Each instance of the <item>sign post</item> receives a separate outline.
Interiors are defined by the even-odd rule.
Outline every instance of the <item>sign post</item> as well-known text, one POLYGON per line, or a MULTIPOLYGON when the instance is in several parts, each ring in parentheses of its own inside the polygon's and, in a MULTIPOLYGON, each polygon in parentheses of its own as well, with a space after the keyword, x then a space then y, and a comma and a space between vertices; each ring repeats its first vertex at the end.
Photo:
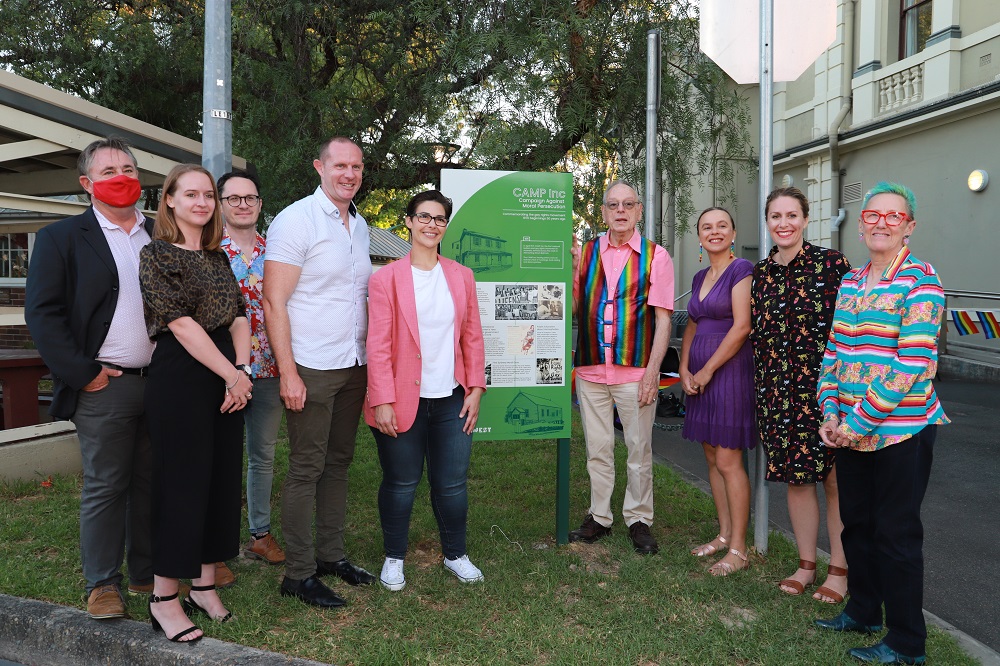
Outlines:
MULTIPOLYGON (((771 245, 763 210, 766 199, 772 188, 773 174, 773 83, 798 79, 836 38, 836 0, 702 0, 700 10, 700 49, 739 84, 760 83, 760 124, 758 225, 759 229, 759 259, 766 259, 771 245), (745 25, 759 24, 759 31, 756 36, 746 31, 745 25)), ((755 525, 754 546, 759 553, 766 554, 768 537, 768 488, 765 480, 766 456, 763 445, 756 448, 755 480, 756 496, 754 506, 755 525)))

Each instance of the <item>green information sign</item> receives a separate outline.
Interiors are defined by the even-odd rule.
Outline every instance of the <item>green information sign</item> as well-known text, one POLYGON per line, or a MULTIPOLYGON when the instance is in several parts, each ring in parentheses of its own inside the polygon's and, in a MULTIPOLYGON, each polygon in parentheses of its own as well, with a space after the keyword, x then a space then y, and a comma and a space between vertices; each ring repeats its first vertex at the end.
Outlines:
POLYGON ((476 440, 541 439, 570 438, 571 429, 571 368, 572 266, 571 259, 572 209, 572 178, 571 174, 490 171, 444 170, 441 174, 441 190, 455 202, 452 217, 441 248, 442 254, 472 269, 476 275, 478 300, 485 338, 487 392, 483 398, 475 436, 476 440))

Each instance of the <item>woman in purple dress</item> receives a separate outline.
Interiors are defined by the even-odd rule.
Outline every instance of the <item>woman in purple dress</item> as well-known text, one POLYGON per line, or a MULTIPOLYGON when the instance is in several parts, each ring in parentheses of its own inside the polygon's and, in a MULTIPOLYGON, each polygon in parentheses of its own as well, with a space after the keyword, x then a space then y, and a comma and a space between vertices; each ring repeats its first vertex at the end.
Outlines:
POLYGON ((725 576, 748 566, 746 535, 749 518, 750 494, 749 479, 743 463, 743 451, 755 447, 757 440, 754 405, 753 357, 748 338, 750 331, 750 294, 753 263, 735 257, 735 223, 729 211, 714 207, 705 210, 698 219, 697 228, 700 244, 700 262, 706 253, 711 265, 695 274, 689 306, 689 321, 684 333, 679 371, 683 389, 688 396, 683 437, 702 444, 708 465, 710 483, 719 521, 719 534, 712 540, 692 550, 692 554, 702 558, 724 550, 725 555, 708 570, 714 575, 725 576))

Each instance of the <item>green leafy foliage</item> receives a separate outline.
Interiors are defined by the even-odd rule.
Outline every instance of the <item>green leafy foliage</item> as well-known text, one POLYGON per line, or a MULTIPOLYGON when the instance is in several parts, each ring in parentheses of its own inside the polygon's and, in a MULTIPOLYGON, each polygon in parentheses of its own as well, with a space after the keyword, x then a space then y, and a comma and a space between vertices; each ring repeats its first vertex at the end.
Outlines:
MULTIPOLYGON (((316 187, 312 163, 320 140, 342 134, 358 140, 366 154, 366 174, 360 198, 362 210, 385 227, 397 210, 386 200, 438 182, 442 167, 574 172, 578 223, 596 233, 601 228, 598 200, 609 177, 641 182, 644 164, 646 32, 657 27, 663 36, 662 101, 658 136, 664 188, 673 197, 680 231, 691 213, 690 188, 707 178, 724 199, 732 185, 735 165, 749 153, 747 104, 698 50, 695 0, 577 0, 571 3, 535 0, 441 2, 432 0, 359 0, 341 4, 305 0, 232 0, 234 151, 256 165, 263 181, 268 216, 316 187)), ((196 0, 5 0, 0 10, 0 66, 189 137, 199 138, 204 3, 196 0)))

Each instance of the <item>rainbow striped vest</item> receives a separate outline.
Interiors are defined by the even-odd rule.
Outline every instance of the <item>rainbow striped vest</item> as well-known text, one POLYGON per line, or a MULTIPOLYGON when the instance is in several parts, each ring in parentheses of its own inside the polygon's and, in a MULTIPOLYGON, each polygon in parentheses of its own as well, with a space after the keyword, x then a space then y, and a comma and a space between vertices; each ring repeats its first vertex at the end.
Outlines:
POLYGON ((580 263, 581 268, 579 322, 577 345, 574 361, 576 367, 605 364, 604 348, 610 347, 612 351, 612 362, 616 365, 644 367, 648 364, 653 338, 655 317, 651 307, 647 305, 651 269, 655 244, 641 237, 639 254, 630 256, 621 274, 613 297, 608 297, 607 280, 600 260, 599 239, 587 242, 582 249, 580 263), (604 321, 604 306, 607 302, 612 304, 615 315, 613 321, 604 321), (613 325, 613 338, 609 342, 604 339, 605 324, 613 325))

